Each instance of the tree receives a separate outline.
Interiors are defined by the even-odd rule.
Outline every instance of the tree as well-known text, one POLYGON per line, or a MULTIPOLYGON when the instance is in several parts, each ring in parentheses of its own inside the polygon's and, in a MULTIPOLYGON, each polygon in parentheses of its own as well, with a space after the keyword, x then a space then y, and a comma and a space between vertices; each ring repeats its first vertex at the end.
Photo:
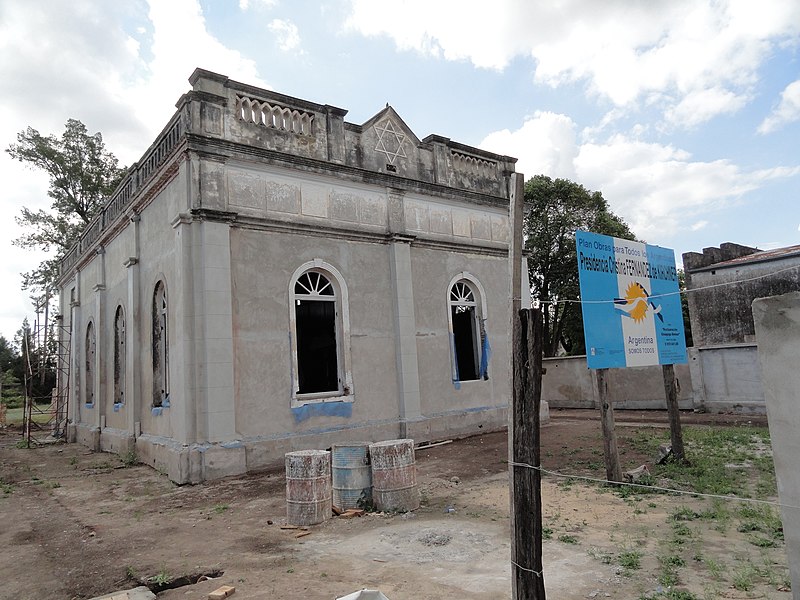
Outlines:
POLYGON ((20 376, 24 371, 21 357, 14 346, 7 341, 5 337, 0 336, 0 401, 11 408, 15 408, 22 405, 22 400, 24 395, 20 376))
POLYGON ((112 193, 125 174, 125 170, 119 167, 117 158, 106 150, 100 133, 88 134, 85 126, 80 120, 68 119, 61 139, 51 135, 46 137, 30 127, 16 135, 18 144, 11 144, 6 151, 14 158, 33 168, 44 171, 51 178, 48 194, 52 200, 50 209, 33 211, 25 206, 15 221, 28 231, 12 243, 23 248, 33 248, 56 253, 53 257, 43 261, 36 269, 24 274, 22 288, 43 292, 53 284, 58 274, 58 262, 77 240, 83 229, 100 211, 106 198, 112 193))
POLYGON ((524 225, 525 244, 533 299, 544 303, 543 312, 544 356, 555 356, 561 346, 571 355, 585 353, 585 347, 581 309, 579 303, 562 301, 580 299, 575 234, 580 229, 626 239, 636 238, 625 222, 611 211, 601 193, 589 191, 580 184, 564 179, 552 179, 544 175, 536 175, 525 183, 526 214, 524 225))

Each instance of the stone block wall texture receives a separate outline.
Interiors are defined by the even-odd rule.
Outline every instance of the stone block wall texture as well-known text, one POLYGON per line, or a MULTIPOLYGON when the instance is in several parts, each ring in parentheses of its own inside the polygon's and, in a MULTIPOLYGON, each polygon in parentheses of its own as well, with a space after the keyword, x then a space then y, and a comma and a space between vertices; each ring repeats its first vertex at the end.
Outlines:
POLYGON ((800 508, 800 473, 795 464, 800 453, 800 411, 798 407, 800 384, 800 371, 797 367, 800 350, 800 291, 779 296, 755 300, 753 304, 753 313, 763 374, 766 405, 774 459, 785 537, 792 582, 793 599, 800 600, 800 508))

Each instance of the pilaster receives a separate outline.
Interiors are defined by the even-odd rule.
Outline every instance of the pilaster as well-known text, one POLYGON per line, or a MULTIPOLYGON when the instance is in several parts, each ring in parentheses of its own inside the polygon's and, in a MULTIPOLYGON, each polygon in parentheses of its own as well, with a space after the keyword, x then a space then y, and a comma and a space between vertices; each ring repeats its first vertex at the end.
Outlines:
POLYGON ((140 432, 142 398, 140 381, 143 373, 141 358, 143 351, 141 340, 142 318, 140 287, 140 228, 141 216, 136 213, 130 213, 129 218, 133 228, 134 255, 128 258, 123 264, 127 272, 127 289, 126 336, 125 342, 127 346, 125 370, 128 375, 125 380, 126 386, 125 393, 126 429, 132 436, 137 437, 140 432))
POLYGON ((233 358, 233 336, 231 266, 229 224, 207 221, 193 221, 190 247, 193 278, 194 319, 193 323, 196 372, 196 388, 194 396, 197 414, 197 442, 218 442, 234 440, 237 436, 235 418, 233 358))
POLYGON ((411 246, 414 236, 405 235, 404 196, 402 192, 395 190, 389 190, 389 223, 392 234, 389 243, 390 271, 394 314, 395 350, 398 378, 400 431, 401 438, 407 435, 408 423, 421 418, 421 406, 418 358, 416 340, 416 324, 411 263, 411 246))
POLYGON ((94 387, 95 392, 94 411, 94 425, 101 429, 105 427, 106 406, 109 400, 107 393, 107 375, 106 370, 109 363, 106 359, 107 339, 110 330, 107 326, 106 317, 106 260, 106 252, 104 246, 100 246, 95 250, 99 264, 99 273, 98 282, 93 287, 95 310, 95 354, 94 387))

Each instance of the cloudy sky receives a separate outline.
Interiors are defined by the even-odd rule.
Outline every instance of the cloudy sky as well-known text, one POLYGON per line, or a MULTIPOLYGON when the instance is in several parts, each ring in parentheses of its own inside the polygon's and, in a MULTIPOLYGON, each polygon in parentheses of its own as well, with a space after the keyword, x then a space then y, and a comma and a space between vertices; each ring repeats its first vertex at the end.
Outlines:
MULTIPOLYGON (((421 139, 431 133, 519 158, 517 171, 571 179, 600 192, 643 240, 684 252, 731 241, 767 249, 800 242, 800 2, 784 0, 561 0, 557 2, 446 0, 133 0, 118 3, 105 0, 0 0, 0 145, 4 150, 27 125, 59 136, 68 117, 82 120, 92 132, 101 131, 109 149, 126 165, 138 159, 170 117, 193 69, 200 67, 293 96, 347 109, 349 122, 363 123, 389 102, 421 139)), ((1 153, 0 164, 3 185, 0 206, 0 334, 10 338, 31 309, 18 274, 34 267, 41 257, 10 244, 22 232, 13 220, 23 205, 33 209, 48 206, 47 179, 1 153)))

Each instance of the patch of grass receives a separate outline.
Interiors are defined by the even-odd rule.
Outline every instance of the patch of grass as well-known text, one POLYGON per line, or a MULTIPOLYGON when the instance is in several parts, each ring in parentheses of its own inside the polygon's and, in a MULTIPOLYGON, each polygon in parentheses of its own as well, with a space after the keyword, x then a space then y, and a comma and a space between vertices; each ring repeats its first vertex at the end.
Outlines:
POLYGON ((563 534, 558 536, 558 541, 567 544, 575 545, 579 543, 578 537, 568 534, 563 534))
POLYGON ((620 566, 627 570, 640 570, 642 553, 635 550, 629 550, 623 552, 618 555, 617 559, 620 566))
POLYGON ((217 514, 222 514, 230 508, 227 504, 218 504, 213 507, 213 511, 217 514))
POLYGON ((664 587, 672 587, 678 584, 679 581, 677 571, 674 567, 666 566, 662 566, 662 567, 657 577, 657 581, 664 587))
MULTIPOLYGON (((774 469, 772 458, 769 454, 769 436, 767 428, 747 427, 702 427, 688 426, 682 429, 688 462, 669 461, 653 468, 653 481, 668 479, 675 483, 665 486, 703 493, 726 495, 754 494, 760 497, 774 496, 776 492, 774 469)), ((639 429, 624 439, 627 446, 643 454, 655 456, 659 445, 669 442, 669 430, 639 429)), ((645 488, 623 486, 615 491, 624 497, 637 494, 659 492, 645 488)), ((639 483, 654 485, 645 479, 639 483)))
POLYGON ((165 566, 162 566, 161 570, 155 575, 150 578, 149 581, 154 584, 159 585, 164 585, 170 582, 172 578, 165 566))
POLYGON ((703 561, 709 573, 714 580, 718 581, 722 580, 723 574, 725 573, 726 569, 725 565, 713 559, 707 558, 703 561))
POLYGON ((544 540, 548 540, 552 539, 553 533, 554 532, 552 528, 543 525, 542 530, 542 539, 544 540))
POLYGON ((2 492, 3 496, 8 496, 12 494, 14 490, 14 485, 5 481, 0 478, 0 492, 2 492))
POLYGON ((119 456, 124 467, 130 467, 139 463, 138 458, 135 450, 131 450, 119 456))
POLYGON ((737 516, 741 519, 736 531, 749 534, 747 538, 750 543, 759 547, 766 548, 776 547, 784 541, 783 525, 778 513, 770 505, 743 504, 737 512, 737 516))
POLYGON ((69 461, 69 465, 73 466, 77 464, 78 463, 78 459, 77 456, 72 456, 69 461))
POLYGON ((734 572, 732 582, 733 587, 738 590, 747 592, 752 591, 755 585, 755 579, 759 576, 756 570, 751 563, 746 563, 734 572))
POLYGON ((686 565, 685 560, 681 557, 677 555, 669 555, 664 557, 659 557, 659 560, 663 566, 664 565, 672 567, 682 567, 686 565))
POLYGON ((692 509, 686 506, 680 506, 671 512, 670 517, 673 521, 692 521, 700 517, 700 515, 692 509))

